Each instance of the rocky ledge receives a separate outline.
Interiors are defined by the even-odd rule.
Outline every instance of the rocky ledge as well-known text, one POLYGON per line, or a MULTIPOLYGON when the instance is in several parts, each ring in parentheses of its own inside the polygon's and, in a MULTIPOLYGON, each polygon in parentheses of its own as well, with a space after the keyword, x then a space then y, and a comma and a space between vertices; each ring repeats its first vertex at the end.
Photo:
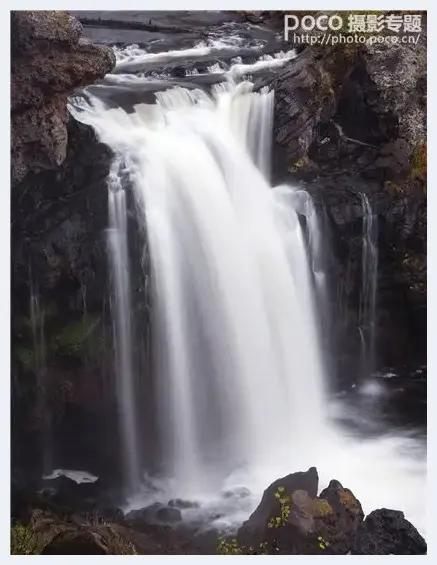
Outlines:
MULTIPOLYGON (((16 496, 12 511, 14 519, 11 535, 12 553, 73 554, 260 554, 279 555, 283 554, 380 555, 424 555, 427 551, 426 541, 400 511, 382 508, 371 512, 365 517, 361 504, 352 492, 335 479, 318 496, 319 482, 317 470, 313 467, 307 471, 294 473, 278 479, 266 489, 258 506, 246 522, 242 524, 236 535, 211 529, 205 529, 204 524, 196 525, 189 518, 185 523, 185 512, 191 512, 197 507, 196 503, 178 499, 170 500, 167 506, 157 503, 143 509, 132 511, 125 515, 120 509, 108 506, 109 498, 105 501, 99 483, 78 485, 65 477, 52 480, 40 494, 30 497, 16 496)), ((199 514, 204 522, 205 513, 199 514)), ((245 492, 236 495, 246 496, 245 492)))
POLYGON ((11 13, 11 126, 12 130, 11 147, 11 173, 13 185, 23 180, 29 172, 37 172, 58 167, 66 158, 68 141, 67 128, 68 117, 67 106, 67 97, 75 88, 89 84, 111 71, 115 64, 115 56, 110 48, 91 44, 82 37, 82 25, 65 11, 47 11, 35 12, 22 11, 11 13))

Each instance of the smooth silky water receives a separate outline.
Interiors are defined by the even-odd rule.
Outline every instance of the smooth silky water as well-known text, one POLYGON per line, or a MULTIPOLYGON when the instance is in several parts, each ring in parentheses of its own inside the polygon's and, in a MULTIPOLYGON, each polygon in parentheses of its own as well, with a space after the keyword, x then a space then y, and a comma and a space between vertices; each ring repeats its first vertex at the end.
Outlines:
MULTIPOLYGON (((201 501, 200 509, 186 510, 184 519, 202 520, 221 527, 237 525, 254 509, 267 485, 282 475, 317 465, 323 487, 334 477, 357 494, 366 513, 382 506, 401 510, 424 533, 425 444, 410 436, 382 433, 367 439, 335 421, 349 406, 330 399, 320 339, 320 310, 329 299, 322 265, 324 240, 309 195, 294 187, 272 187, 270 159, 274 92, 253 92, 253 83, 228 81, 212 88, 212 94, 178 87, 156 94, 156 104, 137 104, 129 114, 122 108, 108 108, 93 92, 69 105, 71 113, 80 121, 90 124, 115 154, 112 175, 129 171, 138 222, 146 229, 152 272, 152 320, 154 373, 163 458, 163 476, 151 480, 160 490, 152 495, 145 486, 130 498, 126 508, 141 507, 157 499, 165 501, 174 496, 201 501), (222 496, 223 492, 245 486, 252 494, 245 498, 222 496), (298 216, 306 217, 306 235, 298 216)), ((125 382, 130 373, 118 367, 119 391, 127 468, 138 468, 132 452, 137 441, 132 414, 141 411, 125 382)), ((117 325, 122 326, 130 308, 117 305, 117 325)), ((117 249, 110 245, 110 264, 117 264, 117 249)), ((141 257, 129 257, 130 264, 141 261, 141 257)))

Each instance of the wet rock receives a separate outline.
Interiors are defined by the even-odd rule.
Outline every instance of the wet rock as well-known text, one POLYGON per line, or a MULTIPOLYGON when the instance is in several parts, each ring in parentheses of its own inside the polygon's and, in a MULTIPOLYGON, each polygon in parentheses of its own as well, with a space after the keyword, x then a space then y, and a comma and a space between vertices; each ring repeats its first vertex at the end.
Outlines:
POLYGON ((92 129, 68 117, 67 99, 74 89, 93 82, 111 70, 116 62, 111 48, 90 44, 81 38, 82 26, 65 11, 11 12, 11 158, 13 190, 11 194, 12 296, 14 315, 12 334, 13 347, 14 406, 19 417, 12 419, 12 458, 15 465, 26 470, 42 469, 41 437, 50 438, 57 451, 49 455, 60 467, 115 471, 117 476, 119 453, 114 418, 102 417, 103 413, 114 415, 114 400, 99 375, 108 375, 110 360, 104 353, 106 340, 101 318, 105 310, 106 266, 106 246, 104 231, 107 225, 107 197, 106 180, 112 153, 98 141, 92 129), (44 395, 48 399, 46 407, 36 397, 34 354, 29 319, 29 304, 31 288, 35 289, 45 314, 46 361, 48 366, 44 395), (84 307, 90 315, 91 325, 82 326, 84 307), (77 429, 87 421, 82 434, 77 429))
POLYGON ((360 503, 349 489, 343 487, 339 481, 331 480, 328 487, 320 493, 319 498, 324 499, 328 502, 339 520, 341 530, 346 533, 355 534, 357 530, 364 518, 364 513, 360 503))
POLYGON ((347 554, 352 550, 356 533, 364 517, 360 503, 349 489, 345 488, 337 481, 331 481, 328 487, 317 497, 318 478, 316 469, 312 468, 305 473, 296 473, 277 481, 266 490, 259 506, 238 531, 238 541, 241 546, 258 551, 263 548, 270 554, 347 554))
POLYGON ((141 509, 132 510, 125 515, 125 520, 129 522, 135 522, 154 523, 156 519, 157 512, 165 507, 162 503, 156 502, 146 507, 141 509))
POLYGON ((94 482, 85 482, 79 483, 62 475, 54 479, 43 480, 42 488, 39 493, 43 500, 47 501, 70 512, 78 511, 95 513, 101 516, 111 517, 120 516, 120 510, 109 506, 111 502, 111 494, 107 487, 102 480, 98 479, 94 482))
POLYGON ((107 548, 102 543, 99 538, 89 531, 80 532, 76 531, 58 534, 43 550, 41 553, 51 555, 71 555, 75 554, 90 555, 104 555, 108 554, 107 548))
POLYGON ((273 156, 277 182, 299 182, 310 192, 320 213, 325 219, 325 233, 330 239, 333 256, 327 271, 331 286, 342 299, 334 308, 333 319, 341 321, 327 331, 335 342, 330 346, 338 352, 336 363, 339 376, 357 374, 359 370, 360 333, 358 326, 359 298, 361 290, 362 224, 363 213, 360 204, 360 193, 366 194, 377 217, 379 236, 378 300, 375 327, 377 347, 376 355, 377 367, 402 365, 425 357, 426 314, 426 244, 427 240, 426 177, 426 29, 418 45, 360 46, 324 48, 307 47, 274 79, 275 101, 274 132, 276 145, 273 156))
POLYGON ((120 523, 124 522, 125 517, 123 512, 120 508, 102 507, 98 510, 100 517, 101 515, 103 519, 111 520, 109 521, 114 522, 120 523))
POLYGON ((145 553, 151 550, 156 550, 157 546, 154 542, 142 534, 130 532, 121 526, 109 523, 101 524, 86 523, 80 527, 58 533, 44 548, 41 553, 43 554, 62 555, 71 555, 75 554, 90 555, 136 555, 139 551, 145 553))
POLYGON ((147 507, 137 510, 130 511, 125 517, 126 522, 141 524, 150 524, 152 525, 162 523, 166 523, 170 524, 182 521, 182 515, 180 509, 175 507, 166 506, 158 502, 155 502, 147 507))
POLYGON ((18 416, 12 423, 12 457, 14 462, 27 473, 42 468, 40 436, 44 427, 52 436, 56 452, 52 454, 58 467, 86 469, 97 475, 113 474, 116 483, 119 468, 118 427, 114 414, 116 409, 114 396, 99 376, 111 374, 111 359, 108 338, 102 314, 105 310, 107 275, 106 243, 104 233, 107 223, 107 192, 106 181, 112 153, 99 142, 91 129, 70 119, 68 127, 68 142, 67 158, 59 168, 38 173, 30 173, 11 193, 11 239, 12 243, 11 282, 11 297, 14 313, 12 325, 12 368, 15 383, 20 383, 19 389, 12 391, 18 416), (46 396, 49 405, 43 409, 35 396, 32 336, 28 317, 31 286, 38 289, 38 298, 45 313, 46 358, 48 365, 46 377, 46 396), (84 303, 87 310, 87 323, 83 323, 84 303), (32 264, 32 279, 28 266, 32 264))
POLYGON ((316 468, 312 467, 307 471, 293 473, 277 480, 273 483, 265 490, 260 503, 247 521, 245 521, 238 531, 238 538, 241 543, 246 546, 257 546, 264 541, 270 519, 279 515, 281 511, 279 502, 275 496, 279 488, 283 487, 285 496, 289 496, 295 491, 305 491, 311 499, 316 497, 318 488, 318 474, 316 468))
POLYGON ((156 513, 156 518, 162 522, 169 523, 174 523, 182 521, 182 516, 181 511, 177 508, 168 507, 164 507, 159 509, 156 513))
POLYGON ((359 555, 425 555, 427 552, 427 546, 426 542, 413 525, 404 517, 404 512, 386 509, 379 509, 370 513, 358 529, 352 553, 359 555))
POLYGON ((176 508, 180 509, 180 510, 193 508, 197 508, 200 506, 198 502, 186 500, 178 498, 173 499, 169 500, 168 505, 169 507, 176 508))
POLYGON ((217 547, 219 542, 220 534, 218 530, 214 528, 208 530, 199 532, 195 535, 193 539, 193 543, 201 554, 213 555, 217 554, 217 547))

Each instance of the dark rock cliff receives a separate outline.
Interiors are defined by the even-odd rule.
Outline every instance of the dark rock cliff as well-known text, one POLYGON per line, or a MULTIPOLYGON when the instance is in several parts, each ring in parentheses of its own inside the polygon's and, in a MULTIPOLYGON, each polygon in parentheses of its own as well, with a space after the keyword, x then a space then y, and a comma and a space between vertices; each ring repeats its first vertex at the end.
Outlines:
POLYGON ((31 469, 37 476, 43 466, 69 466, 93 469, 97 472, 117 462, 117 428, 114 424, 114 397, 110 377, 111 356, 107 315, 107 279, 105 230, 107 226, 107 202, 106 179, 112 157, 107 147, 98 142, 92 130, 68 117, 67 98, 75 88, 91 83, 111 70, 116 63, 111 48, 92 45, 81 38, 82 26, 65 12, 12 12, 11 63, 11 164, 12 186, 11 198, 12 352, 12 468, 31 469))
POLYGON ((350 45, 320 49, 307 47, 272 84, 275 90, 275 169, 278 180, 304 184, 324 214, 326 236, 330 236, 334 255, 329 258, 331 289, 338 302, 333 306, 337 344, 336 354, 340 372, 354 378, 358 370, 352 359, 358 359, 360 344, 358 318, 361 277, 363 215, 360 194, 366 194, 378 219, 379 260, 376 328, 378 367, 396 366, 425 360, 426 344, 426 33, 417 44, 379 45, 350 45))

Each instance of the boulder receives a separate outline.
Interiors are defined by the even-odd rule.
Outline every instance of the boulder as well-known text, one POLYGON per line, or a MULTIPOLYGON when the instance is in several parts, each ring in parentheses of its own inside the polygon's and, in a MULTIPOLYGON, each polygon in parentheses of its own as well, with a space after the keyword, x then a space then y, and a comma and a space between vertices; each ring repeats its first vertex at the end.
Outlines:
POLYGON ((273 483, 265 490, 260 503, 247 521, 245 521, 238 531, 238 538, 241 544, 247 546, 256 546, 263 542, 267 531, 269 520, 274 517, 280 515, 280 505, 275 495, 279 488, 283 487, 285 496, 289 496, 295 491, 306 491, 311 498, 316 497, 318 488, 318 474, 315 467, 311 467, 308 471, 293 473, 277 480, 273 483))
POLYGON ((107 548, 97 536, 93 532, 84 530, 86 531, 73 531, 60 533, 42 550, 41 554, 56 555, 72 555, 76 554, 89 555, 104 555, 108 554, 107 548))
POLYGON ((352 553, 358 555, 425 555, 427 552, 427 543, 417 530, 405 517, 403 512, 394 510, 384 509, 379 509, 370 513, 358 529, 354 544, 352 553))
POLYGON ((156 513, 161 509, 166 507, 158 502, 156 502, 144 508, 132 510, 125 515, 126 522, 149 523, 154 523, 156 517, 156 513))
POLYGON ((141 546, 144 552, 144 545, 148 551, 151 547, 156 548, 155 544, 145 536, 137 533, 133 536, 123 527, 107 523, 99 525, 86 525, 73 530, 60 532, 44 548, 41 553, 43 554, 62 555, 72 555, 76 554, 89 555, 134 555, 138 553, 137 549, 132 539, 141 546))
POLYGON ((324 499, 328 502, 339 520, 341 529, 345 533, 354 535, 365 517, 360 503, 349 489, 343 487, 339 481, 335 480, 331 480, 328 487, 321 492, 319 498, 324 499))
POLYGON ((353 549, 356 532, 363 520, 364 515, 360 503, 349 489, 345 488, 338 481, 332 480, 328 487, 317 497, 318 478, 316 468, 311 468, 305 473, 296 473, 275 482, 266 490, 259 506, 238 531, 238 543, 245 548, 244 552, 257 552, 261 549, 272 554, 347 554, 353 549))

